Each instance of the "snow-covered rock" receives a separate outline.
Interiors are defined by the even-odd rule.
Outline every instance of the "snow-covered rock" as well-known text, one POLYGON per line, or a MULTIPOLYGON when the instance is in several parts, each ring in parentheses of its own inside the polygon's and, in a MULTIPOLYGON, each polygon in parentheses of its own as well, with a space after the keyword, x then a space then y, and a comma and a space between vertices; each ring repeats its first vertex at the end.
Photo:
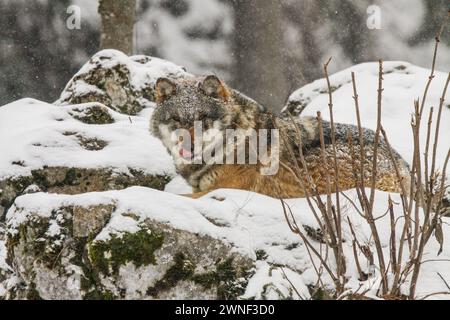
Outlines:
POLYGON ((149 134, 148 125, 151 109, 147 108, 135 116, 126 116, 98 103, 58 106, 30 99, 24 99, 0 107, 0 144, 2 148, 0 155, 0 218, 19 194, 40 191, 75 194, 86 192, 119 189, 135 185, 146 186, 163 190, 166 183, 176 174, 171 158, 160 141, 149 134))
POLYGON ((0 153, 0 221, 15 198, 21 194, 39 191, 75 194, 84 192, 120 189, 135 185, 146 186, 162 190, 175 174, 171 158, 159 140, 149 135, 148 128, 149 119, 154 106, 154 84, 159 77, 180 77, 189 76, 182 67, 161 59, 145 56, 137 56, 129 57, 116 50, 103 50, 92 57, 70 81, 56 103, 50 104, 31 99, 22 99, 1 107, 0 112, 0 145, 2 149, 0 153))
POLYGON ((56 104, 66 105, 67 104, 76 104, 90 102, 100 102, 114 110, 123 113, 131 115, 135 115, 140 112, 143 108, 149 107, 154 100, 154 86, 158 77, 184 77, 189 76, 185 69, 170 62, 158 58, 140 55, 128 57, 120 51, 108 49, 99 52, 90 59, 67 84, 56 104))
POLYGON ((244 192, 232 191, 221 195, 227 198, 222 202, 208 196, 200 201, 142 187, 133 187, 123 190, 70 196, 41 193, 25 195, 16 200, 7 217, 7 233, 8 263, 13 266, 21 283, 8 290, 7 298, 79 299, 83 298, 160 299, 184 298, 193 299, 233 299, 245 295, 249 297, 294 298, 298 297, 282 272, 286 272, 304 299, 309 295, 300 275, 291 270, 301 271, 304 265, 301 245, 297 248, 298 240, 289 230, 281 215, 277 201, 260 195, 246 194, 259 200, 250 207, 240 208, 235 202, 245 201, 244 192), (265 213, 258 213, 258 202, 265 203, 275 209, 265 213), (276 266, 267 265, 272 261, 284 262, 285 271, 276 266), (255 268, 256 259, 264 259, 265 263, 255 268), (249 280, 251 284, 246 291, 249 280))
MULTIPOLYGON (((316 283, 317 277, 307 250, 300 238, 291 232, 286 222, 279 200, 250 192, 237 190, 217 190, 197 200, 143 187, 132 187, 124 190, 76 195, 62 195, 42 193, 29 194, 17 198, 7 217, 7 263, 15 269, 3 283, 6 298, 88 299, 94 298, 142 299, 165 298, 173 299, 186 298, 198 299, 237 298, 309 299, 310 295, 308 288, 316 283)), ((450 273, 447 262, 450 258, 450 247, 446 243, 443 253, 438 256, 439 244, 435 239, 431 239, 424 254, 428 262, 423 264, 417 290, 418 298, 430 293, 445 291, 445 284, 438 275, 448 279, 450 273)), ((379 271, 361 255, 359 259, 363 273, 371 274, 367 280, 361 282, 353 258, 352 237, 348 223, 343 223, 344 253, 347 261, 348 291, 358 292, 367 291, 367 295, 375 297, 381 279, 379 271)), ((390 218, 385 215, 389 193, 377 192, 375 200, 375 215, 385 259, 390 260, 390 218)), ((310 231, 318 227, 305 199, 291 199, 286 202, 291 208, 298 225, 307 233, 318 251, 323 246, 310 231)), ((360 242, 374 249, 368 225, 348 200, 342 198, 343 221, 350 219, 360 242)), ((403 214, 399 195, 391 194, 396 219, 403 214)), ((446 238, 450 235, 450 218, 444 218, 443 231, 446 238)), ((354 202, 357 196, 355 190, 348 190, 345 195, 354 202)), ((332 282, 324 272, 322 280, 328 288, 332 289, 332 282)), ((402 227, 402 219, 397 219, 399 231, 402 227)), ((401 286, 407 290, 408 282, 401 286)), ((335 264, 330 256, 330 265, 335 264)), ((314 258, 316 265, 320 262, 314 258)))
MULTIPOLYGON (((430 74, 430 70, 418 67, 406 62, 397 61, 383 62, 382 123, 392 146, 411 164, 413 152, 411 121, 411 116, 414 112, 414 100, 422 98, 425 86, 430 74)), ((344 123, 357 124, 353 92, 351 72, 355 74, 362 126, 375 130, 376 126, 377 112, 378 62, 360 64, 330 75, 330 82, 333 93, 333 99, 334 121, 344 123)), ((328 99, 328 90, 326 79, 319 79, 295 91, 289 98, 283 112, 289 111, 292 115, 316 116, 317 111, 321 111, 322 118, 329 120, 328 99)), ((433 142, 439 103, 448 73, 436 71, 428 92, 422 121, 421 138, 422 151, 425 147, 427 123, 430 107, 434 107, 433 126, 431 138, 433 142)), ((437 166, 442 169, 447 151, 450 145, 450 90, 447 91, 442 113, 437 159, 437 166)))

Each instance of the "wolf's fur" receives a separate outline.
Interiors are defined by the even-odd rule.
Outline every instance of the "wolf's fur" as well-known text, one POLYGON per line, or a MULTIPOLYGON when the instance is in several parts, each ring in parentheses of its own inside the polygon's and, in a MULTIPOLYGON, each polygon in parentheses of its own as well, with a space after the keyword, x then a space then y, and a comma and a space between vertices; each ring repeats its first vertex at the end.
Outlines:
MULTIPOLYGON (((331 180, 331 192, 334 188, 334 168, 330 124, 323 120, 326 160, 326 166, 321 159, 321 149, 318 120, 312 117, 304 117, 296 119, 296 123, 270 114, 253 100, 230 88, 214 76, 184 79, 159 79, 156 86, 157 106, 152 116, 150 126, 152 133, 161 139, 168 149, 172 148, 174 143, 170 141, 170 132, 181 128, 189 130, 193 127, 194 121, 202 121, 204 129, 213 128, 217 134, 224 134, 226 129, 279 129, 280 135, 279 151, 280 167, 276 175, 261 175, 260 170, 262 164, 204 164, 179 164, 176 169, 192 186, 196 192, 192 197, 197 197, 217 188, 232 188, 249 190, 275 197, 305 197, 304 189, 292 172, 295 165, 292 155, 299 160, 300 152, 298 135, 300 131, 302 143, 302 150, 307 168, 301 168, 304 173, 304 185, 311 186, 306 179, 306 169, 320 193, 327 192, 326 172, 331 180)), ((352 165, 352 156, 348 141, 348 133, 355 147, 356 164, 359 169, 359 137, 357 127, 345 124, 335 124, 335 133, 339 174, 338 181, 341 191, 355 186, 355 171, 352 165)), ((378 159, 376 188, 385 191, 400 192, 401 190, 385 141, 381 139, 378 151, 378 159)), ((364 172, 366 186, 370 186, 375 133, 365 128, 363 132, 365 152, 364 172)), ((406 191, 409 184, 409 169, 407 164, 397 153, 393 151, 406 191)))

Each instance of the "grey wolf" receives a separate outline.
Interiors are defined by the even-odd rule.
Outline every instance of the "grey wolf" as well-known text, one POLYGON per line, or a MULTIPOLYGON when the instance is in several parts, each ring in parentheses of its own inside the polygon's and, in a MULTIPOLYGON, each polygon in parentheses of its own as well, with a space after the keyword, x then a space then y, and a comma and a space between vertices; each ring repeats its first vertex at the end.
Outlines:
MULTIPOLYGON (((224 164, 192 163, 176 163, 177 170, 185 178, 195 191, 192 197, 199 197, 214 189, 227 188, 248 190, 274 197, 290 198, 307 196, 305 192, 315 187, 319 193, 326 193, 329 186, 335 192, 335 178, 341 191, 356 187, 355 164, 359 169, 360 163, 359 135, 357 126, 335 123, 335 145, 337 150, 338 176, 334 178, 335 174, 330 122, 322 121, 325 156, 325 164, 322 158, 319 124, 318 118, 310 117, 299 117, 293 120, 273 115, 255 101, 228 86, 214 75, 203 77, 181 78, 175 79, 159 78, 155 87, 157 104, 150 121, 150 129, 153 135, 159 138, 172 153, 174 158, 193 157, 193 150, 184 150, 182 141, 174 141, 172 132, 182 129, 193 132, 195 122, 201 122, 206 131, 211 131, 214 135, 225 136, 227 129, 244 130, 279 129, 280 140, 278 153, 280 166, 277 172, 272 175, 261 174, 261 168, 268 165, 258 159, 257 164, 243 163, 224 164), (295 175, 296 169, 301 171, 301 176, 295 175), (348 138, 352 141, 353 149, 350 147, 348 138), (306 179, 307 175, 311 177, 313 181, 306 179), (300 161, 302 153, 304 161, 300 161), (331 183, 327 183, 327 176, 331 183)), ((390 151, 385 141, 380 139, 378 150, 376 188, 384 191, 401 192, 401 183, 408 191, 409 181, 409 166, 394 149, 390 151), (401 177, 400 182, 395 171, 395 167, 390 158, 392 153, 401 177)), ((370 186, 375 138, 375 131, 363 128, 364 148, 364 178, 366 186, 370 186)), ((201 147, 210 147, 206 141, 201 147)), ((245 138, 241 143, 249 143, 245 138)))

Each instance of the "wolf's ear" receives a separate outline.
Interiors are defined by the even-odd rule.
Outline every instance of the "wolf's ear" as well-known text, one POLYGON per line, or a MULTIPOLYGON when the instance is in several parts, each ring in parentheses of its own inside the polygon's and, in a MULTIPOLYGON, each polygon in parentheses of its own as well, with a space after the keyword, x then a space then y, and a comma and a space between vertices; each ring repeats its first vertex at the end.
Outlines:
POLYGON ((156 90, 156 102, 159 103, 164 101, 173 95, 176 91, 176 86, 173 82, 166 78, 159 78, 156 82, 155 88, 156 90))
POLYGON ((230 94, 226 87, 221 81, 219 78, 214 75, 208 75, 203 81, 200 85, 201 88, 204 93, 209 96, 222 99, 226 101, 229 99, 230 94))

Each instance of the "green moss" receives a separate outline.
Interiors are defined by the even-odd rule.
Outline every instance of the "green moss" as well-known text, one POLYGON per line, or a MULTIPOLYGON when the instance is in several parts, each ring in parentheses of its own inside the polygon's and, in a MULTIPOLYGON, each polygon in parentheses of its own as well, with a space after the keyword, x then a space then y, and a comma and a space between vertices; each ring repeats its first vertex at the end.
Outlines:
POLYGON ((255 252, 257 260, 266 260, 268 256, 265 250, 260 249, 255 252))
POLYGON ((297 241, 296 243, 292 243, 288 245, 285 246, 285 249, 288 250, 292 250, 298 248, 299 244, 297 241))
POLYGON ((76 254, 71 258, 70 262, 75 265, 80 266, 82 269, 83 273, 80 279, 80 288, 83 293, 83 299, 92 300, 112 300, 117 298, 112 292, 106 289, 101 285, 101 281, 98 272, 98 270, 92 267, 87 256, 87 252, 86 248, 87 244, 92 242, 96 235, 97 234, 92 234, 87 237, 83 237, 75 238, 75 241, 71 250, 76 254))
POLYGON ((26 294, 26 298, 29 300, 42 300, 39 293, 35 287, 34 283, 33 285, 29 287, 26 294))
POLYGON ((171 181, 173 177, 166 175, 155 175, 149 176, 145 174, 142 170, 132 169, 134 168, 128 168, 130 172, 134 178, 130 180, 128 177, 128 183, 124 182, 125 187, 136 185, 144 186, 150 188, 159 190, 163 190, 166 185, 171 181))
POLYGON ((79 135, 77 137, 80 145, 85 149, 91 151, 96 151, 104 149, 106 147, 107 143, 106 141, 96 138, 89 138, 79 135))
POLYGON ((22 243, 24 254, 31 256, 50 269, 57 270, 60 265, 62 255, 60 254, 64 248, 65 239, 72 233, 72 225, 70 217, 72 213, 70 207, 62 207, 61 209, 52 211, 51 216, 47 218, 32 216, 18 226, 14 235, 7 238, 7 244, 8 251, 7 261, 12 262, 14 252, 13 248, 22 243), (60 229, 59 233, 50 237, 47 233, 50 225, 50 221, 57 223, 60 229), (64 217, 57 219, 58 215, 62 215, 64 217))
MULTIPOLYGON (((142 94, 131 86, 129 81, 130 75, 128 68, 124 65, 118 64, 110 68, 97 68, 86 74, 79 75, 74 81, 81 80, 99 88, 103 93, 93 93, 83 97, 84 102, 91 101, 99 101, 119 112, 131 115, 135 115, 142 110, 142 107, 137 99, 142 94), (112 101, 111 96, 110 98, 112 87, 117 87, 123 90, 123 96, 125 101, 112 101)), ((80 100, 78 95, 72 95, 68 101, 73 104, 74 101, 80 100)))
POLYGON ((152 230, 144 228, 135 233, 124 232, 120 237, 116 235, 112 235, 111 239, 107 241, 95 241, 89 245, 89 257, 93 267, 97 269, 105 275, 111 275, 111 271, 117 275, 120 267, 131 261, 137 268, 143 265, 156 264, 154 252, 162 246, 164 239, 164 235, 152 230))
POLYGON ((333 293, 330 291, 323 288, 319 286, 309 285, 308 288, 310 292, 311 298, 313 300, 334 300, 333 293))
POLYGON ((86 300, 114 300, 118 298, 110 291, 105 289, 106 290, 101 290, 95 289, 85 294, 83 298, 86 300))
POLYGON ((151 287, 147 289, 147 294, 153 297, 157 297, 162 292, 167 291, 173 288, 181 281, 190 281, 208 290, 216 290, 217 299, 235 299, 244 293, 250 274, 248 271, 235 266, 233 256, 222 262, 218 263, 213 271, 204 273, 195 273, 195 266, 189 258, 182 253, 178 253, 174 255, 173 265, 167 270, 165 275, 151 287))
POLYGON ((41 187, 47 188, 51 186, 50 185, 44 173, 44 171, 40 170, 33 170, 32 172, 33 182, 37 185, 41 187))
POLYGON ((290 300, 294 299, 292 297, 293 292, 292 289, 289 289, 289 293, 288 295, 284 295, 283 292, 271 283, 264 285, 261 294, 262 299, 265 300, 269 298, 268 295, 270 291, 275 291, 278 296, 279 299, 282 300, 290 300))
POLYGON ((157 298, 158 293, 169 289, 175 287, 178 282, 184 280, 188 280, 193 276, 195 267, 185 256, 183 253, 177 253, 174 257, 174 265, 168 269, 166 273, 162 279, 156 282, 154 286, 147 289, 147 294, 157 298))
POLYGON ((89 124, 109 124, 114 123, 114 120, 106 108, 100 105, 93 105, 85 110, 75 109, 71 112, 70 112, 73 117, 78 120, 84 123, 89 124))
POLYGON ((75 184, 77 178, 76 169, 74 168, 69 168, 67 172, 66 173, 64 181, 61 185, 63 186, 66 185, 71 185, 75 184))
POLYGON ((22 176, 10 180, 10 183, 14 189, 21 193, 31 184, 32 184, 32 180, 30 176, 22 176))
POLYGON ((315 229, 307 225, 303 225, 304 228, 308 236, 312 239, 316 241, 321 243, 325 243, 324 236, 324 235, 321 229, 319 228, 315 229))
POLYGON ((1 181, 0 182, 0 204, 3 208, 3 215, 0 211, 0 222, 4 220, 5 213, 8 211, 17 196, 21 195, 26 188, 33 183, 32 176, 22 176, 20 177, 11 178, 1 181))
POLYGON ((218 299, 235 299, 245 293, 245 286, 247 282, 248 274, 245 270, 238 270, 233 264, 234 259, 231 257, 217 264, 215 271, 210 272, 193 276, 191 280, 207 289, 217 288, 217 295, 218 299))

